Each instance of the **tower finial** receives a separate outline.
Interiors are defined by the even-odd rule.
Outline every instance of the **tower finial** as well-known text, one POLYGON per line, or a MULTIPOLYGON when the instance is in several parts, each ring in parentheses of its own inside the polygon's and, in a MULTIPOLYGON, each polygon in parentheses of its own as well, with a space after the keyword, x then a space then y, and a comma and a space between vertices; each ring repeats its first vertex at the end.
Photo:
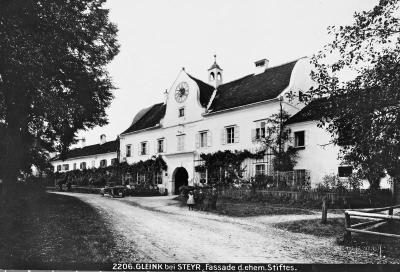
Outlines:
POLYGON ((217 55, 215 53, 214 55, 214 61, 216 64, 216 59, 217 55))

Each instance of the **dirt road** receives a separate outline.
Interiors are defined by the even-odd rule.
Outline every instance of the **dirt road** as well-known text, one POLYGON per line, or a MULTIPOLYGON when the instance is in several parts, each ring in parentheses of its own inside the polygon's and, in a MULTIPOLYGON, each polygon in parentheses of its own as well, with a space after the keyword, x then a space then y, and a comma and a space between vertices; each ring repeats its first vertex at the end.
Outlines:
POLYGON ((360 263, 371 262, 369 253, 362 251, 355 252, 339 246, 335 245, 334 239, 320 238, 305 234, 293 233, 272 227, 273 223, 293 220, 319 217, 319 215, 298 215, 264 216, 237 218, 196 211, 189 211, 180 205, 169 197, 130 197, 123 199, 113 199, 96 195, 75 193, 71 194, 65 193, 76 197, 95 207, 110 225, 114 233, 123 238, 117 241, 124 248, 131 248, 137 251, 140 261, 147 262, 253 262, 320 263, 360 263))

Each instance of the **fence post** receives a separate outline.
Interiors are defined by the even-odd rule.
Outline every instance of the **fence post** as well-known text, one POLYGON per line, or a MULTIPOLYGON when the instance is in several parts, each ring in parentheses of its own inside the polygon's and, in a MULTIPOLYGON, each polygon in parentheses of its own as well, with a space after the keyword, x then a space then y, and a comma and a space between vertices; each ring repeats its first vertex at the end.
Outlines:
POLYGON ((322 219, 321 223, 324 224, 328 223, 327 222, 327 203, 326 203, 327 201, 326 196, 324 196, 322 202, 322 219))
POLYGON ((346 211, 345 213, 345 229, 346 227, 344 239, 347 241, 350 241, 351 239, 351 232, 346 229, 351 227, 351 223, 350 216, 346 211))

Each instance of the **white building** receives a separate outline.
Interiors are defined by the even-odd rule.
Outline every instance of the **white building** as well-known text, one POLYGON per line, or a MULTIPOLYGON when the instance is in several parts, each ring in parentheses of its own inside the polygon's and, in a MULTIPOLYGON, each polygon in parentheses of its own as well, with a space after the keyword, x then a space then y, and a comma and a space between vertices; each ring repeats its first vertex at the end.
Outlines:
MULTIPOLYGON (((268 67, 268 60, 264 59, 256 62, 256 72, 225 84, 223 80, 223 71, 215 61, 208 71, 208 84, 188 74, 183 68, 179 73, 176 80, 166 94, 165 101, 142 110, 135 116, 131 125, 120 136, 121 161, 132 163, 149 159, 155 155, 161 155, 168 166, 168 170, 162 173, 159 182, 159 187, 168 189, 168 192, 175 192, 180 185, 187 184, 192 185, 199 182, 201 176, 194 169, 201 153, 211 153, 221 150, 246 150, 253 151, 257 150, 257 141, 254 141, 255 131, 260 132, 265 125, 265 119, 279 112, 281 108, 291 114, 297 113, 305 106, 297 100, 289 100, 286 95, 289 91, 297 95, 308 91, 312 84, 310 76, 311 67, 307 58, 302 58, 295 61, 273 67, 268 67)), ((252 175, 256 172, 265 172, 272 168, 268 160, 247 160, 247 175, 252 175)), ((306 164, 300 159, 299 170, 315 169, 311 162, 306 164)), ((322 159, 310 156, 313 161, 322 159)), ((315 178, 320 177, 315 173, 315 178)))
POLYGON ((93 145, 85 146, 85 141, 83 138, 81 141, 81 147, 73 149, 67 152, 62 160, 57 156, 51 161, 55 172, 64 172, 72 170, 105 167, 111 165, 118 160, 119 144, 119 139, 107 142, 106 137, 103 133, 100 137, 100 143, 93 145))

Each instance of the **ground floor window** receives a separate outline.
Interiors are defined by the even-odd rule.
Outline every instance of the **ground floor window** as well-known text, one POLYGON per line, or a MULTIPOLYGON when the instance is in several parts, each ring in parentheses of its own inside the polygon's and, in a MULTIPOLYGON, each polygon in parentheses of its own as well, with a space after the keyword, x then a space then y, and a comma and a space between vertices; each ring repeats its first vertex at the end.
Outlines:
POLYGON ((155 175, 155 184, 160 184, 164 183, 162 181, 162 173, 160 172, 156 172, 155 175))
POLYGON ((86 169, 86 162, 81 162, 80 165, 80 169, 83 169, 81 170, 86 169))
POLYGON ((349 177, 352 173, 353 170, 351 166, 339 166, 338 169, 338 173, 339 177, 349 177))
POLYGON ((61 171, 61 165, 57 165, 57 171, 61 171))
POLYGON ((266 171, 265 173, 265 164, 256 164, 255 167, 255 173, 257 176, 260 175, 265 175, 266 171))
POLYGON ((106 167, 107 165, 107 161, 108 160, 104 159, 100 161, 100 167, 106 167))
POLYGON ((64 164, 63 166, 63 170, 68 171, 69 171, 69 164, 64 164))

